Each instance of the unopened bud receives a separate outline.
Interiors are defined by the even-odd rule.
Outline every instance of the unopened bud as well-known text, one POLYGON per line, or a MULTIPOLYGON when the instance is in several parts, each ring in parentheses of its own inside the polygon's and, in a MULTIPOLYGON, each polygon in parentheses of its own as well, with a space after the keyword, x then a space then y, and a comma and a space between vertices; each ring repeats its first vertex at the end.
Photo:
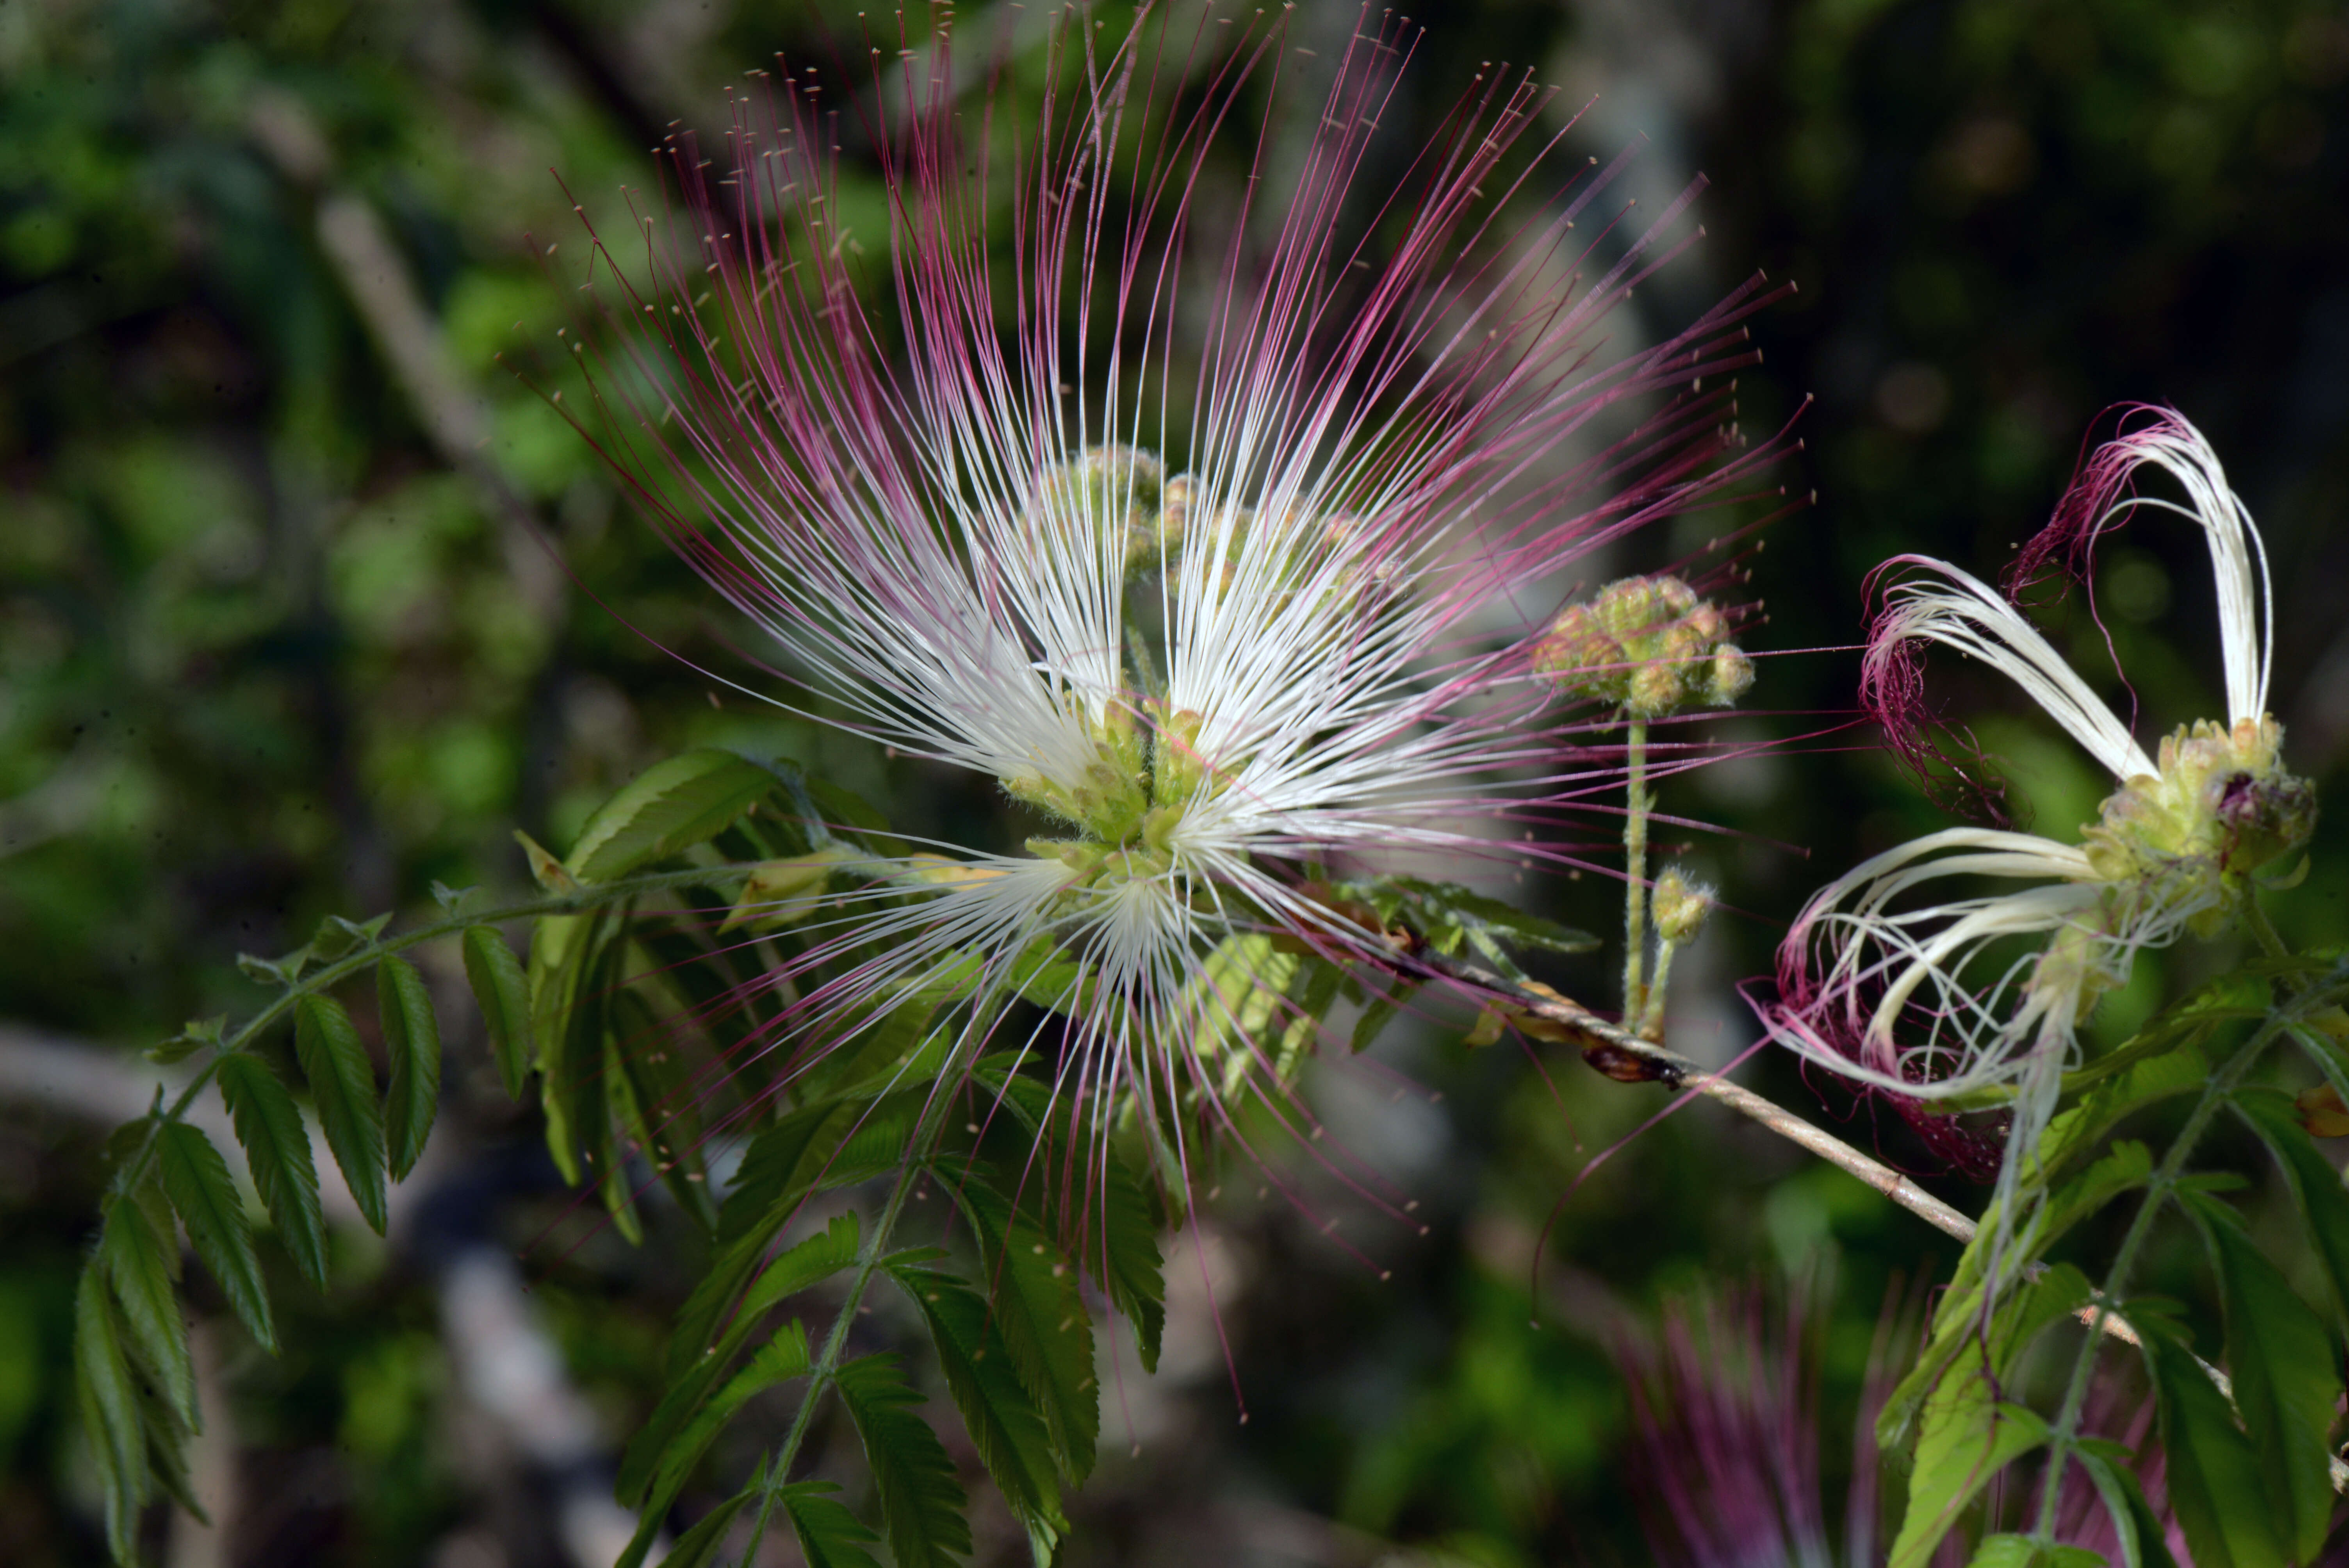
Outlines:
POLYGON ((1717 649, 1713 657, 1709 686, 1703 696, 1708 706, 1725 707, 1733 705, 1751 686, 1755 676, 1752 659, 1735 645, 1725 645, 1717 649))
POLYGON ((1679 946, 1692 941, 1701 932, 1715 899, 1712 889, 1689 882, 1678 867, 1666 869, 1655 881, 1650 900, 1656 931, 1662 941, 1679 946))

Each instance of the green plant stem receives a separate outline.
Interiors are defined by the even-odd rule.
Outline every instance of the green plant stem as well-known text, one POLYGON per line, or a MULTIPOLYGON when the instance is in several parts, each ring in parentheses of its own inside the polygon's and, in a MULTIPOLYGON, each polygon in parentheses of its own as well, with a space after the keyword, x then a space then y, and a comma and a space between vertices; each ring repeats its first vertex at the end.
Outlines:
POLYGON ((1627 726, 1626 756, 1628 795, 1623 840, 1626 852, 1626 944, 1623 987, 1624 1018, 1640 1026, 1647 1011, 1649 989, 1644 976, 1648 903, 1646 867, 1649 818, 1654 800, 1646 788, 1647 725, 1643 719, 1633 719, 1627 726))
POLYGON ((765 1464, 761 1506, 740 1561, 747 1563, 755 1561, 795 1459, 811 1428, 816 1408, 838 1370, 864 1294, 886 1254, 894 1229, 916 1184, 927 1170, 926 1161, 949 1110, 954 1092, 949 1074, 943 1072, 906 1144, 906 1156, 892 1191, 867 1235, 842 1305, 809 1372, 805 1391, 785 1436, 765 1464))
POLYGON ((604 882, 582 884, 574 891, 480 912, 455 915, 387 938, 359 944, 353 951, 305 975, 217 1046, 175 1098, 148 1117, 149 1130, 138 1149, 123 1161, 109 1189, 105 1212, 120 1195, 136 1191, 153 1161, 162 1127, 180 1120, 217 1074, 227 1057, 247 1049, 260 1035, 287 1015, 304 997, 329 989, 387 955, 481 924, 581 911, 647 893, 750 873, 758 862, 742 862, 650 873, 604 882))
MULTIPOLYGON (((2301 1023, 2302 1014, 2330 1005, 2345 987, 2337 970, 2333 983, 2308 990, 2271 1012, 2259 1030, 2211 1076, 2199 1102, 2148 1181, 2144 1197, 2090 1310, 2089 1332, 2079 1351, 2058 1418, 2052 1432, 2034 1539, 2051 1548, 2060 1485, 2073 1449, 2104 1330, 2154 1223, 2171 1195, 2199 1140, 2233 1089, 2277 1038, 2301 1023)), ((2271 956, 2282 956, 2280 941, 2271 956)), ((2265 936, 2275 936, 2271 925, 2265 936)))

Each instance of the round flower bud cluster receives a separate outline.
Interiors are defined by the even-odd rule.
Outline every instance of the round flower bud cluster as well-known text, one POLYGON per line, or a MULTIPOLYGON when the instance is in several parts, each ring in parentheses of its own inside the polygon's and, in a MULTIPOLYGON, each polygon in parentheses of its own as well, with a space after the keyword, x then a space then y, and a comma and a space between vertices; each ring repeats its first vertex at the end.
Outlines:
POLYGON ((1675 576, 1658 575, 1621 579, 1606 586, 1589 603, 1570 606, 1560 614, 1535 650, 1534 669, 1564 691, 1606 702, 1635 718, 1653 718, 1687 707, 1727 707, 1744 694, 1754 678, 1751 659, 1730 641, 1727 616, 1675 576))
POLYGON ((1654 882, 1650 901, 1656 932, 1662 942, 1682 946, 1694 940, 1701 933, 1716 899, 1713 888, 1690 882, 1677 866, 1665 870, 1654 882))

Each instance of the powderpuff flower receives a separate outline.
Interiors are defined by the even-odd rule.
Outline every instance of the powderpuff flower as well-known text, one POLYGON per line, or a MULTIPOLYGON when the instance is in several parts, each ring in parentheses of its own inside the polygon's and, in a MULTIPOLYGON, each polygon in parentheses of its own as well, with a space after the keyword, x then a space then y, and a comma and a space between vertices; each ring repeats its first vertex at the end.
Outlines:
POLYGON ((1019 988, 1065 1018, 1056 1092, 1160 1124, 1178 1095, 1216 1097, 1278 1075, 1258 1033, 1299 946, 1335 962, 1395 954, 1379 922, 1320 887, 1333 861, 1395 851, 1487 856, 1472 816, 1559 800, 1591 783, 1558 760, 1571 713, 1533 667, 1550 605, 1520 602, 1583 552, 1720 496, 1770 455, 1733 437, 1727 372, 1751 360, 1739 321, 1767 297, 1757 280, 1666 341, 1606 357, 1595 329, 1685 241, 1665 242, 1688 197, 1643 233, 1592 213, 1611 172, 1577 160, 1560 195, 1535 200, 1559 147, 1531 81, 1480 77, 1428 147, 1395 147, 1384 133, 1409 36, 1399 25, 1362 23, 1337 59, 1318 124, 1288 170, 1252 138, 1245 88, 1301 67, 1280 31, 1204 24, 1187 44, 1147 18, 1120 42, 1074 7, 1050 41, 1040 103, 964 92, 945 36, 876 67, 864 138, 881 167, 882 203, 839 177, 843 126, 789 73, 744 96, 719 160, 675 138, 668 246, 647 237, 648 284, 632 285, 598 244, 614 356, 583 358, 609 420, 591 435, 690 564, 779 646, 783 707, 996 783, 1034 820, 1023 850, 928 842, 914 856, 834 852, 821 903, 787 872, 806 944, 794 963, 793 1062, 813 1062, 895 1004, 956 976, 966 998, 1019 988), (1227 187, 1206 171, 1228 150, 1248 165, 1227 187))
POLYGON ((1890 1097, 1953 1152, 1965 1152, 1946 1117, 1916 1114, 1923 1108, 2004 1106, 2013 1118, 1999 1171, 2001 1200, 2013 1197, 2021 1167, 2054 1113, 2064 1072, 2083 1065, 2078 1026, 2104 995, 2125 984, 2138 951, 2220 931, 2240 911, 2254 870, 2306 842, 2315 821, 2313 789, 2281 764, 2282 728, 2266 710, 2271 644, 2268 570, 2257 531, 2206 439, 2174 411, 2148 410, 2147 422, 2100 449, 2009 580, 2014 594, 2059 554, 2084 570, 2099 535, 2142 506, 2186 516, 2203 529, 2217 583, 2228 718, 2180 727, 2147 755, 2123 723, 2002 594, 1948 562, 1904 555, 1881 569, 1889 581, 1865 658, 1863 695, 1912 758, 1927 755, 1919 732, 1921 645, 1949 645, 2011 677, 2112 775, 2116 787, 2075 843, 1989 826, 1944 829, 1871 858, 1815 894, 1782 945, 1771 1033, 1810 1060, 1890 1097), (2184 502, 2137 493, 2137 479, 2150 468, 2183 488, 2184 502), (1941 888, 1986 881, 2016 885, 1933 898, 1941 888))

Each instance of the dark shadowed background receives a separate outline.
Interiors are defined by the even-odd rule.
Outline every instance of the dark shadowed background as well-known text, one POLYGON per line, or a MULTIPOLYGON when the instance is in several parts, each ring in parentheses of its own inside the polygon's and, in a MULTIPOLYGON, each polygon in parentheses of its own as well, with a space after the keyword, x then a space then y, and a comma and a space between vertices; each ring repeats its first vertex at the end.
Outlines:
MULTIPOLYGON (((666 126, 721 127, 726 87, 780 51, 832 77, 862 53, 854 0, 823 8, 740 0, 9 0, 0 6, 0 1562, 96 1563, 104 1550, 67 1359, 72 1288, 112 1122, 140 1112, 163 1073, 137 1054, 191 1018, 257 1005, 233 959, 296 946, 326 913, 420 913, 432 880, 510 892, 527 883, 512 827, 561 848, 601 796, 674 748, 719 743, 796 758, 906 821, 999 813, 988 794, 723 693, 655 644, 734 669, 716 612, 561 420, 491 360, 522 320, 543 343, 565 307, 525 238, 572 240, 572 197, 607 215, 666 126)), ((2210 436, 2266 533, 2277 581, 2275 706, 2296 769, 2330 783, 2349 739, 2349 19, 2318 4, 1868 0, 1432 5, 1401 108, 1427 128, 1485 62, 1516 62, 1554 85, 1577 152, 1646 145, 1627 191, 1666 197, 1702 173, 1704 240, 1635 305, 1634 335, 1675 326, 1755 267, 1796 286, 1754 326, 1765 364, 1741 378, 1744 422, 1763 433, 1810 398, 1784 482, 1816 503, 1774 525, 1755 562, 1762 679, 1724 735, 1792 738, 1832 727, 1851 700, 1865 573, 1890 553, 1928 551, 1992 576, 2047 514, 2104 409, 2123 399, 2173 402, 2210 436)), ((1426 1236, 1348 1221, 1383 1283, 1239 1168, 1178 1256, 1167 1368, 1110 1386, 1102 1470, 1078 1499, 1074 1563, 1647 1561, 1611 1336, 1691 1285, 1819 1270, 1831 1472, 1885 1293, 1955 1255, 1923 1224, 1708 1104, 1647 1131, 1566 1202, 1536 1274, 1535 1237, 1585 1163, 1665 1102, 1589 1074, 1569 1052, 1460 1045, 1461 1020, 1436 1010, 1319 1084, 1334 1129, 1418 1197, 1426 1236), (1203 1249, 1231 1368, 1198 1282, 1203 1249)), ((451 962, 431 968, 452 1057, 441 1125, 387 1243, 345 1225, 328 1297, 280 1269, 285 1354, 263 1356, 198 1283, 211 1530, 156 1511, 150 1549, 171 1564, 534 1565, 586 1562, 608 1536, 608 1459, 657 1398, 657 1346, 694 1266, 681 1233, 635 1248, 571 1216, 525 1115, 501 1094, 451 962)), ((1680 835, 1737 908, 1688 960, 1674 1043, 1722 1061, 1753 1037, 1736 995, 1809 889, 1862 855, 1947 821, 1853 728, 1672 783, 1664 807, 1728 830, 1680 835)), ((2187 529, 2139 523, 2100 558, 2099 603, 2151 735, 2221 707, 2208 563, 2187 529)), ((1946 660, 1934 689, 2004 764, 2020 812, 2058 836, 2092 815, 2106 781, 2010 689, 1946 660)), ((2303 944, 2343 935, 2344 830, 2328 824, 2281 918, 2303 944)), ((1620 919, 1611 885, 1593 876, 1526 894, 1602 934, 1620 919)), ((2113 1012, 2137 1016, 2209 961, 2189 952, 2149 959, 2113 1012)), ((2073 611, 2052 619, 2093 679, 2117 692, 2096 628, 2073 611)), ((1344 38, 1352 5, 1306 0, 1288 22, 1299 39, 1344 38)), ((1822 1102, 1785 1064, 1757 1057, 1748 1080, 1808 1111, 1822 1102)), ((1921 1169, 1923 1153, 1861 1109, 1847 1133, 1921 1169)), ((1547 970, 1562 990, 1609 1001, 1609 960, 1547 970)), ((1602 569, 1659 566, 1694 542, 1651 539, 1602 569)), ((980 1521, 984 1558, 1025 1554, 1008 1516, 980 1521)), ((876 189, 852 145, 846 192, 876 189)))

